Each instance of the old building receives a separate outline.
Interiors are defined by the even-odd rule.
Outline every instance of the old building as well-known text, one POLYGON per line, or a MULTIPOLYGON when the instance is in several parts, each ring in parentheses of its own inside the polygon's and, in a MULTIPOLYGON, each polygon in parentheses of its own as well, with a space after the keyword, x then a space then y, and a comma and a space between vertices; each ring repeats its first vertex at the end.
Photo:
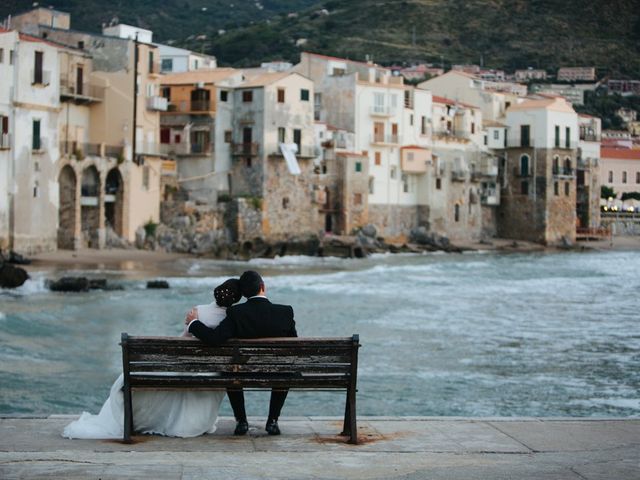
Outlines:
POLYGON ((514 75, 516 82, 526 82, 532 80, 547 80, 547 74, 546 70, 529 68, 525 69, 516 70, 514 75))
POLYGON ((159 95, 159 65, 156 47, 149 43, 137 41, 131 37, 151 39, 150 32, 128 26, 109 27, 106 33, 118 33, 123 37, 72 31, 67 13, 38 9, 37 13, 29 12, 12 18, 12 23, 58 47, 55 75, 51 77, 60 111, 52 135, 55 147, 47 150, 55 156, 56 171, 46 179, 60 191, 56 195, 56 213, 50 216, 58 227, 57 244, 63 248, 77 248, 81 246, 101 247, 105 245, 108 226, 120 237, 131 242, 135 240, 136 231, 145 224, 159 221, 160 181, 163 168, 172 168, 163 159, 159 146, 159 111, 166 109, 166 100, 159 95))
POLYGON ((579 137, 576 171, 576 210, 579 228, 599 228, 601 219, 600 212, 601 182, 600 168, 601 140, 601 119, 581 113, 578 117, 579 137))
POLYGON ((242 82, 242 71, 227 68, 164 75, 161 79, 161 93, 168 102, 168 110, 161 113, 160 140, 163 153, 176 160, 177 170, 177 183, 187 195, 189 199, 200 203, 215 204, 218 195, 229 192, 228 176, 231 165, 231 135, 234 106, 233 87, 242 82))
POLYGON ((557 80, 560 81, 574 82, 575 81, 596 81, 596 76, 595 67, 560 67, 557 73, 557 80))
POLYGON ((603 147, 600 152, 601 162, 600 170, 602 179, 601 181, 602 185, 613 189, 619 200, 623 193, 636 192, 640 192, 640 149, 610 148, 603 147))
POLYGON ((314 160, 321 155, 315 144, 313 109, 314 83, 299 73, 289 72, 271 72, 251 76, 233 90, 234 112, 230 136, 231 150, 230 195, 236 199, 237 209, 234 227, 236 238, 241 241, 258 237, 270 240, 284 240, 316 233, 322 229, 322 222, 318 219, 314 186, 314 160))
POLYGON ((499 236, 548 244, 557 244, 563 241, 574 242, 576 233, 576 170, 578 138, 578 117, 570 104, 560 97, 548 98, 530 98, 508 108, 505 120, 509 130, 505 157, 503 187, 499 212, 498 227, 499 236))
POLYGON ((27 254, 55 250, 56 242, 58 202, 57 169, 59 153, 57 129, 60 112, 58 46, 48 41, 13 30, 4 30, 0 31, 0 76, 2 83, 0 90, 0 122, 2 129, 0 156, 0 246, 27 254))

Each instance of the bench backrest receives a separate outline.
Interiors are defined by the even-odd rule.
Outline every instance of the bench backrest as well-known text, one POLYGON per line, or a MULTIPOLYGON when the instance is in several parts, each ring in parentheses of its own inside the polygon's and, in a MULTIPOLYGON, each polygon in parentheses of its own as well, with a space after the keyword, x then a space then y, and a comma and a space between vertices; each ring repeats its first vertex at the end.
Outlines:
POLYGON ((265 388, 284 386, 295 388, 314 388, 323 389, 346 388, 355 384, 357 372, 357 359, 359 343, 358 335, 345 338, 273 338, 230 340, 217 347, 207 346, 197 339, 177 337, 132 337, 123 332, 121 345, 123 350, 123 372, 132 387, 177 388, 181 387, 198 388, 224 387, 265 388))

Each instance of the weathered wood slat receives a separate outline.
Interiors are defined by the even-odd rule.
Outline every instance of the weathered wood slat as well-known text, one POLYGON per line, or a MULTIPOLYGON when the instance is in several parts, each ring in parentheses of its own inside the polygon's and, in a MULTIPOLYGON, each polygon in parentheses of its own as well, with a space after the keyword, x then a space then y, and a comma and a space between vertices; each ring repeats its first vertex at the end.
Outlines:
POLYGON ((260 365, 258 364, 290 365, 294 364, 301 365, 326 364, 350 364, 350 355, 306 355, 302 356, 286 355, 276 355, 272 354, 264 355, 211 355, 207 356, 203 355, 192 355, 188 352, 174 355, 162 353, 141 353, 129 354, 129 362, 133 364, 146 363, 167 363, 176 364, 180 363, 223 364, 239 364, 260 365))
POLYGON ((349 374, 351 368, 349 364, 313 364, 309 365, 305 364, 301 365, 291 364, 286 365, 280 364, 226 364, 222 363, 218 364, 186 363, 185 362, 173 364, 165 363, 151 363, 146 362, 142 363, 129 364, 131 373, 140 372, 183 372, 198 373, 223 372, 236 373, 255 372, 262 373, 275 372, 298 373, 338 373, 349 374))
MULTIPOLYGON (((232 345, 241 345, 254 344, 258 345, 265 344, 271 345, 280 344, 308 345, 315 344, 322 345, 349 344, 353 341, 352 337, 270 337, 266 338, 246 339, 231 339, 225 342, 225 346, 232 345)), ((196 344, 201 343, 197 338, 181 337, 164 337, 148 336, 136 336, 134 337, 128 337, 127 341, 130 345, 145 344, 145 343, 159 345, 163 344, 188 343, 196 344)))
POLYGON ((129 346, 129 353, 134 359, 138 355, 152 354, 163 355, 178 355, 185 354, 199 356, 210 356, 214 355, 227 356, 242 355, 249 356, 253 355, 292 356, 300 357, 321 355, 324 356, 343 356, 348 357, 351 352, 350 347, 330 347, 326 348, 303 346, 296 347, 289 345, 284 347, 266 346, 257 347, 255 346, 231 347, 227 346, 211 347, 203 345, 190 345, 179 344, 171 346, 150 345, 140 346, 129 346))
POLYGON ((131 387, 162 388, 172 387, 187 388, 205 387, 218 388, 249 388, 253 387, 270 388, 305 389, 327 388, 332 387, 344 389, 349 386, 349 376, 306 376, 301 378, 291 377, 259 377, 261 376, 227 378, 223 376, 215 377, 182 376, 178 377, 154 377, 131 375, 131 387))

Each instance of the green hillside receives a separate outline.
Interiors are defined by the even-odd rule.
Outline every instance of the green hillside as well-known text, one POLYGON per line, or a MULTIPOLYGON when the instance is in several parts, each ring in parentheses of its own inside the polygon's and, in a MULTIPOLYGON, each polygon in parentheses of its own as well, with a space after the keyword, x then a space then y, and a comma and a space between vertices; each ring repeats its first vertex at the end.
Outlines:
MULTIPOLYGON (((121 22, 136 24, 152 29, 158 41, 174 41, 178 45, 215 54, 221 65, 248 66, 267 60, 297 61, 302 50, 363 60, 367 55, 380 64, 427 61, 449 65, 455 63, 482 63, 487 67, 511 69, 533 66, 553 71, 560 65, 594 65, 603 73, 640 78, 640 0, 608 0, 604 2, 577 0, 317 0, 200 0, 130 1, 114 0, 108 3, 94 0, 51 0, 52 6, 72 13, 72 26, 78 29, 99 30, 100 24, 117 16, 121 22)), ((31 2, 5 0, 0 6, 0 16, 30 8, 31 2)))

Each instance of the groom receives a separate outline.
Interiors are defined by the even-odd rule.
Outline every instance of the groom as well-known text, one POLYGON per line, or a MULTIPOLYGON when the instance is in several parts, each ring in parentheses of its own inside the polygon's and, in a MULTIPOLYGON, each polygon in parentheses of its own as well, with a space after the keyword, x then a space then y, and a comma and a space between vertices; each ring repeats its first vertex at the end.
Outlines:
MULTIPOLYGON (((208 327, 198 320, 187 315, 188 331, 208 345, 218 345, 230 338, 291 337, 297 337, 292 306, 272 304, 265 295, 266 289, 262 278, 256 271, 245 271, 240 278, 240 290, 243 296, 247 298, 247 302, 229 307, 226 313, 226 317, 214 330, 208 327)), ((233 434, 242 435, 246 434, 249 428, 246 415, 243 389, 227 391, 237 424, 233 434)), ((279 390, 273 389, 271 395, 268 418, 265 429, 271 435, 280 435, 280 430, 277 421, 289 390, 279 390)))

